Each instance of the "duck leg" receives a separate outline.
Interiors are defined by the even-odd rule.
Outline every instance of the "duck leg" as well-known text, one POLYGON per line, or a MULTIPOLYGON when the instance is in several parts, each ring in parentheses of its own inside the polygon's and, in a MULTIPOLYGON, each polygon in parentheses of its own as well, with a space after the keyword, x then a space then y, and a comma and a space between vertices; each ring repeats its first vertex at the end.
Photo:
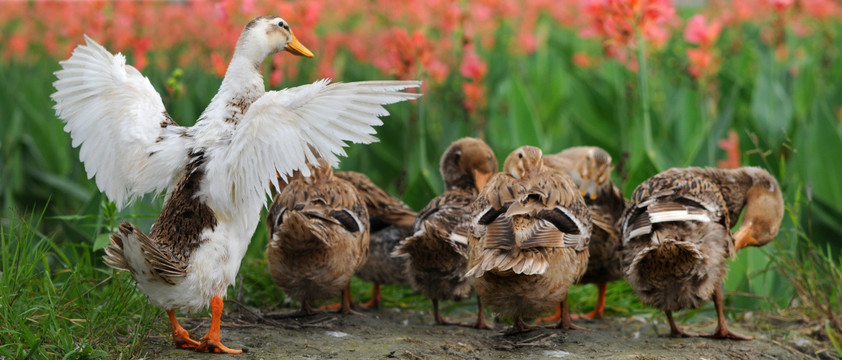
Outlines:
POLYGON ((536 322, 536 323, 549 322, 553 323, 557 322, 561 320, 562 308, 561 302, 557 307, 556 312, 552 315, 547 317, 539 318, 536 322))
POLYGON ((574 319, 583 318, 593 319, 597 318, 600 319, 604 317, 605 302, 607 287, 607 282, 602 282, 597 284, 598 288, 598 297, 593 311, 589 313, 580 315, 581 314, 573 314, 570 316, 574 319))
POLYGON ((477 296, 477 302, 478 310, 477 321, 472 324, 468 324, 468 326, 478 329, 494 329, 486 323, 485 319, 484 308, 480 296, 477 296))
POLYGON ((305 300, 301 300, 301 308, 298 313, 301 315, 309 315, 317 313, 317 310, 313 309, 311 305, 305 300))
POLYGON ((372 288, 372 298, 368 301, 360 305, 361 307, 368 308, 374 308, 379 309, 381 305, 381 294, 380 283, 374 281, 372 288))
POLYGON ((529 325, 524 322, 519 316, 515 316, 512 327, 505 331, 503 335, 510 335, 528 331, 538 327, 537 325, 529 325))
POLYGON ((752 337, 743 335, 730 331, 727 326, 724 314, 723 297, 721 287, 717 286, 714 292, 713 299, 717 313, 718 323, 716 330, 713 334, 705 334, 701 336, 717 339, 746 340, 752 340, 752 337))
POLYGON ((207 334, 203 337, 201 342, 196 349, 197 352, 221 353, 232 354, 239 354, 244 351, 237 349, 230 349, 222 344, 220 338, 220 324, 223 307, 223 298, 214 296, 212 299, 210 304, 211 310, 211 325, 207 334))
POLYGON ((199 342, 194 340, 190 338, 189 334, 178 322, 176 318, 174 310, 167 310, 168 315, 171 323, 172 329, 172 336, 176 347, 183 349, 196 349, 200 344, 199 342))
POLYGON ((680 330, 675 323, 672 315, 672 311, 666 310, 665 313, 667 317, 670 327, 670 332, 669 336, 675 338, 691 337, 698 336, 698 334, 691 333, 680 330))
POLYGON ((340 307, 338 313, 345 315, 352 315, 365 316, 365 315, 352 309, 353 306, 350 293, 350 282, 342 292, 342 297, 340 307))
POLYGON ((569 330, 591 331, 591 330, 572 324, 571 318, 569 312, 568 302, 565 297, 565 300, 561 302, 562 311, 561 315, 561 319, 555 327, 560 329, 569 330))
POLYGON ((463 325, 461 324, 456 322, 452 322, 447 320, 442 317, 440 312, 439 309, 439 304, 438 299, 432 299, 433 310, 433 314, 435 322, 438 325, 463 325))
POLYGON ((339 313, 344 313, 342 309, 344 303, 346 299, 343 297, 347 296, 350 304, 350 308, 356 307, 352 300, 350 296, 350 282, 345 291, 343 289, 342 298, 339 303, 333 303, 324 305, 318 308, 318 311, 332 310, 336 309, 339 313))

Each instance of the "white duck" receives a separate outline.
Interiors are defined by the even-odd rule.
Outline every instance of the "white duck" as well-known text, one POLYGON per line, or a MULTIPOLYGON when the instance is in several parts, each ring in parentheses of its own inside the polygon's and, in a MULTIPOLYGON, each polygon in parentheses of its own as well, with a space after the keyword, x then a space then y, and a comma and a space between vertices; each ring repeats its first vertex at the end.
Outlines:
POLYGON ((312 57, 312 53, 295 38, 285 20, 275 16, 262 16, 246 24, 219 90, 194 127, 179 127, 167 113, 161 99, 147 78, 125 62, 123 54, 113 55, 86 36, 87 45, 79 45, 56 73, 54 100, 58 117, 65 121, 74 147, 81 146, 80 155, 89 177, 96 177, 96 185, 120 208, 145 193, 167 191, 165 206, 148 236, 130 223, 123 223, 106 249, 105 263, 114 268, 130 271, 138 286, 154 305, 164 308, 170 317, 176 346, 204 352, 241 353, 222 344, 219 335, 225 289, 234 282, 241 261, 260 218, 272 182, 277 187, 276 171, 286 177, 299 168, 305 177, 309 175, 308 162, 315 163, 318 155, 334 166, 347 141, 366 143, 375 141, 373 126, 382 124, 378 116, 389 115, 382 105, 417 98, 421 95, 399 91, 421 85, 414 81, 384 81, 329 84, 328 80, 281 91, 266 92, 259 66, 267 56, 285 50, 297 55, 312 57), (176 319, 174 310, 198 311, 210 304, 212 319, 210 330, 200 342, 192 340, 176 319))

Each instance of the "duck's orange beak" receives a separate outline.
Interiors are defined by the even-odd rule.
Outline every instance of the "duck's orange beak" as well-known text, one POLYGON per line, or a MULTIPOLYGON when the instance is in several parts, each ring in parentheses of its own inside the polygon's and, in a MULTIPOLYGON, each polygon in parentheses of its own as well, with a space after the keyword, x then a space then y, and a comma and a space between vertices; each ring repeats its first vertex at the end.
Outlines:
POLYGON ((486 185, 492 174, 491 172, 487 173, 485 173, 475 169, 473 172, 474 177, 475 185, 478 190, 482 190, 482 188, 486 185))
POLYGON ((735 241, 735 246, 737 251, 748 246, 757 246, 758 244, 757 240, 753 237, 752 228, 752 224, 744 225, 733 235, 735 241))
POLYGON ((302 44, 298 40, 293 34, 291 41, 286 45, 285 50, 295 55, 300 56, 304 56, 309 58, 313 58, 314 54, 302 44))

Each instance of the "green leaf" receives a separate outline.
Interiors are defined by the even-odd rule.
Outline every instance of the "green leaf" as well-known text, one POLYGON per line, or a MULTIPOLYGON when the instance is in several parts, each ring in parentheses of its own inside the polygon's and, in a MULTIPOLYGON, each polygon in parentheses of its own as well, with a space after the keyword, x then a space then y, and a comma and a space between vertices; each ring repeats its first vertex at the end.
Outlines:
POLYGON ((92 250, 95 251, 101 250, 110 244, 110 235, 112 234, 106 233, 101 233, 95 238, 92 250))

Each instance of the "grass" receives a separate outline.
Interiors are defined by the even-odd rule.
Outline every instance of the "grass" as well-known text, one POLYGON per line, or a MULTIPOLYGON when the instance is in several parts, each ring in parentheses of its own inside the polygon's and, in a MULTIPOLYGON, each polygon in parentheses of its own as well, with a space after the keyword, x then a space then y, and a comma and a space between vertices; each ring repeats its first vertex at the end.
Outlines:
MULTIPOLYGON (((712 166, 726 155, 716 146, 730 128, 737 130, 743 147, 742 164, 765 167, 780 180, 789 212, 774 246, 742 251, 732 263, 727 281, 728 307, 735 316, 747 311, 776 311, 795 307, 839 332, 840 297, 842 186, 835 166, 842 151, 842 125, 837 114, 842 104, 842 50, 825 42, 842 29, 838 23, 812 36, 786 38, 788 48, 804 50, 798 59, 777 60, 772 47, 763 43, 760 27, 747 24, 737 31, 725 31, 719 44, 729 51, 717 76, 702 84, 686 74, 685 44, 677 36, 662 50, 649 54, 645 74, 631 72, 614 61, 602 59, 593 68, 580 68, 571 61, 575 53, 600 54, 600 44, 542 20, 548 34, 545 45, 529 56, 507 54, 506 46, 480 50, 490 66, 485 81, 488 109, 470 114, 462 105, 461 78, 457 71, 441 84, 431 84, 420 102, 388 106, 392 114, 378 130, 379 144, 350 147, 340 167, 364 172, 389 192, 401 196, 413 209, 421 209, 442 187, 438 172, 438 158, 449 143, 462 136, 483 136, 501 159, 521 144, 537 145, 550 154, 575 145, 598 145, 608 150, 619 164, 615 179, 628 196, 638 183, 669 166, 712 166)), ((42 58, 26 63, 0 62, 0 149, 0 215, 2 244, 0 290, 0 358, 82 357, 127 358, 140 355, 140 343, 152 331, 167 331, 162 311, 148 305, 127 274, 113 273, 99 259, 115 224, 128 219, 147 231, 161 207, 162 199, 144 198, 119 213, 88 178, 49 100, 57 59, 42 58), (44 209, 33 215, 19 209, 44 209)), ((260 224, 228 297, 246 305, 266 310, 295 306, 269 279, 264 258, 266 227, 260 224)), ((169 113, 182 125, 191 125, 215 93, 221 80, 197 67, 183 68, 177 80, 186 87, 182 96, 163 96, 169 113)), ((607 303, 609 314, 656 313, 640 304, 625 283, 610 284, 607 303)), ((429 309, 430 301, 402 287, 384 287, 385 306, 429 309)), ((369 65, 356 63, 350 53, 340 51, 336 60, 347 65, 337 79, 352 81, 386 77, 369 65)), ((571 289, 572 312, 589 312, 596 297, 593 285, 571 289)), ((162 94, 174 70, 149 67, 142 72, 162 94)), ((311 82, 315 64, 302 62, 298 78, 288 78, 283 88, 311 82)), ((368 300, 370 285, 356 280, 352 283, 355 301, 368 300)), ((472 302, 444 303, 444 310, 459 311, 474 306, 472 302)), ((496 43, 503 44, 516 33, 502 25, 496 43)), ((710 304, 697 312, 709 312, 710 304)))
POLYGON ((60 247, 50 238, 40 233, 37 228, 44 215, 36 213, 27 218, 11 218, 0 227, 0 244, 3 250, 0 254, 0 335, 0 356, 11 359, 44 358, 116 358, 125 358, 139 352, 147 335, 161 311, 147 304, 145 297, 137 292, 128 274, 119 274, 103 268, 92 257, 96 256, 88 244, 66 244, 60 247))

